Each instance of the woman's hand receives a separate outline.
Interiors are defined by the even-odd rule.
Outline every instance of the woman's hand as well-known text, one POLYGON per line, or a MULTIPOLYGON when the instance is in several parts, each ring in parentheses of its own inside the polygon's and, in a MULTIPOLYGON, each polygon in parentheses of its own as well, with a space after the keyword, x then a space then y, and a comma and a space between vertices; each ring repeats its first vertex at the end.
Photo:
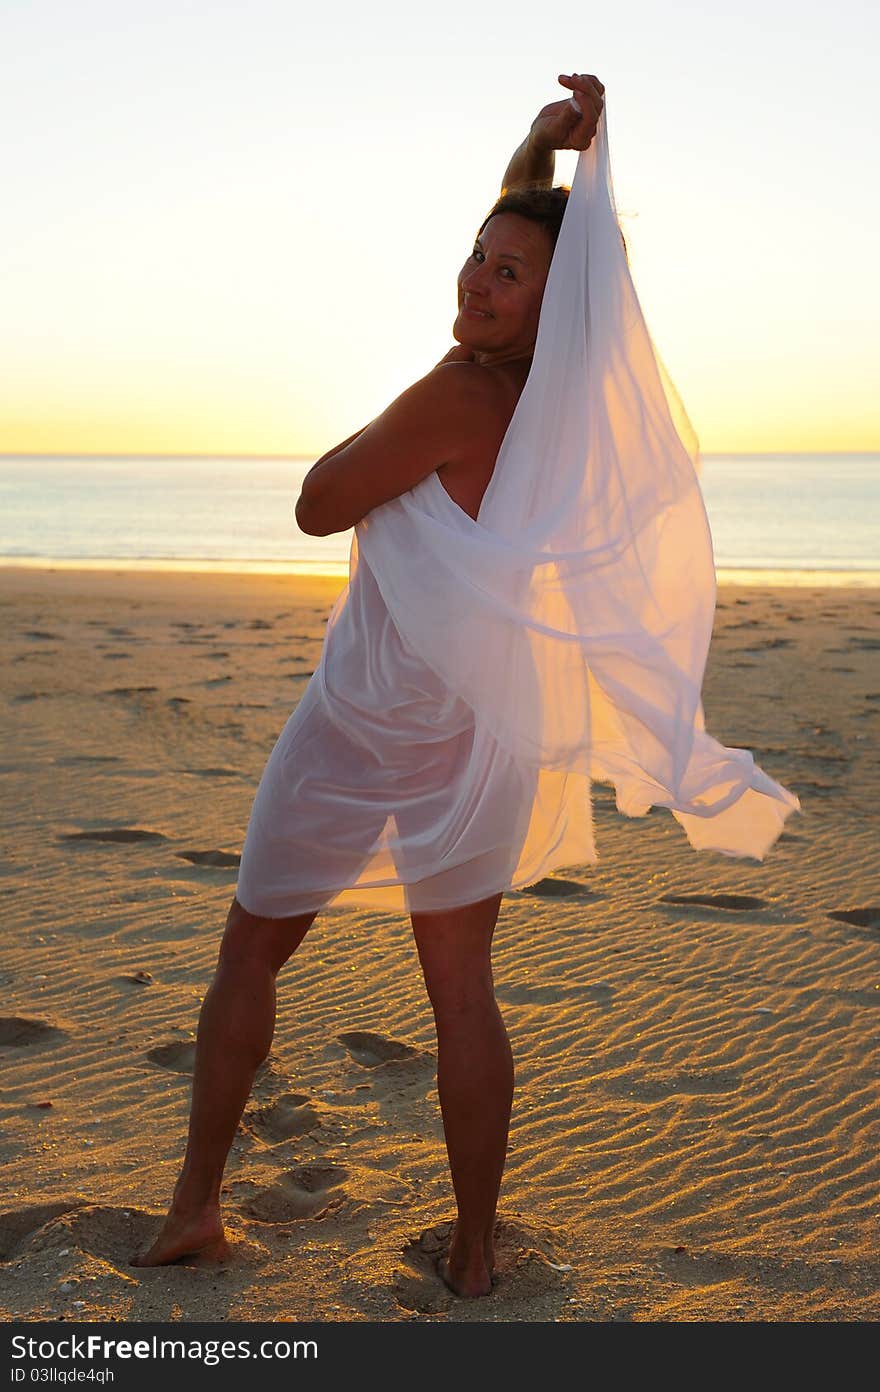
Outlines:
POLYGON ((535 151, 550 151, 567 149, 580 150, 588 148, 595 136, 604 101, 604 86, 594 75, 564 74, 558 77, 559 83, 572 91, 572 98, 545 106, 533 122, 529 139, 535 151), (572 104, 572 100, 578 104, 579 112, 572 104))

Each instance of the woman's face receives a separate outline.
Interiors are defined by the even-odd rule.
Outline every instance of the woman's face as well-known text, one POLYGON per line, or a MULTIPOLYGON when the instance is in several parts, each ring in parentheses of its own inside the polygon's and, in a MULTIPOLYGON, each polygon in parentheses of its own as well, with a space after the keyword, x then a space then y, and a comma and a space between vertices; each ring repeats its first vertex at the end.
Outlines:
POLYGON ((542 298, 553 250, 551 237, 544 227, 516 213, 506 212, 494 215, 485 226, 458 277, 458 313, 451 333, 458 342, 474 350, 478 360, 486 363, 526 355, 534 349, 542 298))

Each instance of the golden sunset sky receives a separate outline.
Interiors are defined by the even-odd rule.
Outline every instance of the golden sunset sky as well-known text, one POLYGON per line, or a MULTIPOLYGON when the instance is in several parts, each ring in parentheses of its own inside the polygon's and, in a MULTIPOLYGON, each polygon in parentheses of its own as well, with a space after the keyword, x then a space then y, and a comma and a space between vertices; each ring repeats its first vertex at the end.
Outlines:
MULTIPOLYGON (((0 363, 0 453, 250 454, 315 457, 372 418, 450 348, 457 273, 514 149, 543 103, 566 97, 558 72, 595 72, 606 85, 608 133, 617 202, 647 323, 706 451, 880 449, 880 320, 877 59, 880 22, 876 5, 745 0, 737 7, 627 0, 622 5, 547 7, 512 0, 426 5, 206 0, 79 0, 0 5, 5 67, 0 106, 4 130, 0 363)), ((557 155, 557 182, 570 182, 576 156, 557 155)))

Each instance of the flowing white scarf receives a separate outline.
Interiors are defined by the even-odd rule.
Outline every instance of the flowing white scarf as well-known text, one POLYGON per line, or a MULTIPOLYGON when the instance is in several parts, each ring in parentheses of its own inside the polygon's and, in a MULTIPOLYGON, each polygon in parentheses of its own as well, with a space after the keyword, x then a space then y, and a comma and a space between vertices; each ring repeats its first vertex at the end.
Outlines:
POLYGON ((697 475, 696 442, 650 339, 630 273, 614 206, 604 111, 590 149, 581 152, 544 293, 532 368, 509 425, 476 522, 455 504, 436 475, 369 514, 356 528, 352 567, 360 551, 404 642, 465 702, 506 753, 524 767, 613 782, 620 813, 643 817, 653 805, 669 807, 695 848, 762 859, 800 800, 760 769, 747 749, 723 747, 705 731, 701 692, 715 609, 716 583, 710 530, 697 475))

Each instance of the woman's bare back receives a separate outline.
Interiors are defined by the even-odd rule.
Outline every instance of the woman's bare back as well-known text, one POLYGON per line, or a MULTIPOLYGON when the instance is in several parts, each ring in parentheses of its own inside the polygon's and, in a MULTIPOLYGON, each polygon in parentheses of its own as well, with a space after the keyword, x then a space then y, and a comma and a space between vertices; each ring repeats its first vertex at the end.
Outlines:
POLYGON ((478 439, 474 439, 472 449, 465 448, 460 458, 440 466, 436 471, 447 492, 461 509, 475 520, 495 467, 496 459, 520 395, 525 384, 531 364, 530 358, 483 368, 494 385, 494 391, 487 392, 487 409, 492 415, 491 428, 478 439))

